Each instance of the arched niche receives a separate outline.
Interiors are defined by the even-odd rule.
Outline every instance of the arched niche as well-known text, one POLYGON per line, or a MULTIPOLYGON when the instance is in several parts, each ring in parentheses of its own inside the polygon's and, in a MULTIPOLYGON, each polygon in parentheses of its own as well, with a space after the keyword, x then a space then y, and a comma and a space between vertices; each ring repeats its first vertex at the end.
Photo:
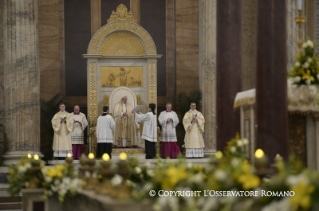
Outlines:
POLYGON ((102 106, 106 103, 103 99, 107 99, 115 88, 122 86, 126 86, 132 90, 135 94, 140 96, 143 104, 153 103, 157 104, 157 60, 162 55, 157 55, 155 43, 152 38, 146 30, 135 22, 134 18, 124 5, 120 4, 115 11, 113 11, 106 25, 102 26, 93 36, 88 46, 87 54, 82 55, 87 61, 87 71, 88 111, 88 116, 89 120, 95 120, 102 110, 102 106), (128 76, 126 84, 122 83, 121 74, 122 68, 126 71, 128 76), (116 84, 120 80, 122 84, 116 84))

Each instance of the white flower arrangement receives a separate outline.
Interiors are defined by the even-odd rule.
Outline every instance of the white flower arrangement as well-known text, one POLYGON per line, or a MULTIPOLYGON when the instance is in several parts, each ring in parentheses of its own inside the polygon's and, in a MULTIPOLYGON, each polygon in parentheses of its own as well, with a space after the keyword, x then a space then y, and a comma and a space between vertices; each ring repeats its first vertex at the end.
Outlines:
POLYGON ((303 43, 302 48, 296 56, 296 60, 292 68, 288 73, 287 83, 290 85, 294 84, 297 85, 306 85, 319 84, 319 77, 317 76, 319 73, 319 60, 316 55, 315 50, 315 43, 310 40, 307 40, 307 41, 303 43))

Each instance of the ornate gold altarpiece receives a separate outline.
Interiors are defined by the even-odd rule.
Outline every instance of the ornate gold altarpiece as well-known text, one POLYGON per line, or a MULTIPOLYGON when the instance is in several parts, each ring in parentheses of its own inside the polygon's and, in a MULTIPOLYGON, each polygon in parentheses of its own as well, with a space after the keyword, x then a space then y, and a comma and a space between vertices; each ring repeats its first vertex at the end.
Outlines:
POLYGON ((105 99, 118 85, 130 87, 136 95, 146 104, 151 103, 157 104, 157 60, 163 55, 157 55, 155 43, 150 35, 146 30, 136 23, 132 13, 128 11, 124 4, 120 4, 107 21, 107 24, 101 27, 93 36, 89 44, 87 54, 83 54, 83 58, 87 59, 87 70, 88 118, 89 122, 94 125, 98 116, 102 111, 102 107, 105 103, 105 99), (121 74, 127 77, 127 81, 122 80, 121 74))

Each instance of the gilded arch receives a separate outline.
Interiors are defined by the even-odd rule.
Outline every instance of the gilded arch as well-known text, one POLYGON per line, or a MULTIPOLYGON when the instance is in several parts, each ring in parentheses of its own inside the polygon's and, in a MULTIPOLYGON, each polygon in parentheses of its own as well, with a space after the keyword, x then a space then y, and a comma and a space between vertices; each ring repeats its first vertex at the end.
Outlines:
MULTIPOLYGON (((149 34, 144 28, 137 24, 136 24, 131 12, 128 12, 126 7, 122 3, 117 7, 116 12, 113 11, 111 16, 108 20, 108 23, 102 27, 95 33, 90 42, 88 48, 87 54, 95 55, 103 53, 109 53, 107 55, 131 55, 129 54, 125 54, 125 50, 110 52, 105 52, 106 45, 109 44, 108 40, 115 41, 120 39, 125 40, 131 39, 135 40, 134 44, 138 46, 140 42, 144 48, 144 55, 156 55, 156 47, 154 42, 152 38, 149 34), (122 39, 122 38, 126 36, 126 39, 122 39)), ((123 47, 124 49, 128 49, 128 42, 124 42, 125 45, 123 47)), ((133 46, 132 45, 131 50, 132 53, 133 46)), ((138 53, 142 53, 141 49, 138 53)), ((130 54, 133 55, 139 55, 137 54, 130 54)), ((126 51, 129 53, 130 51, 126 51)))

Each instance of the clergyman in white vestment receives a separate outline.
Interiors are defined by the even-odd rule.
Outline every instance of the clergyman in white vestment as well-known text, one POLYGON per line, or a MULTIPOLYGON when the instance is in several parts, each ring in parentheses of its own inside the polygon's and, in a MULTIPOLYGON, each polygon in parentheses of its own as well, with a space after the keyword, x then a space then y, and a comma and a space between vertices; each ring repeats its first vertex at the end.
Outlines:
POLYGON ((73 129, 71 133, 72 148, 73 156, 74 159, 79 159, 82 153, 84 153, 84 131, 88 124, 85 114, 81 113, 80 111, 80 107, 77 105, 75 105, 74 108, 74 112, 70 113, 71 116, 74 121, 73 124, 73 129))
POLYGON ((103 109, 103 113, 102 115, 98 117, 97 121, 96 130, 97 144, 97 148, 96 157, 99 158, 105 153, 107 153, 111 159, 111 157, 112 147, 114 139, 113 134, 113 132, 115 128, 115 124, 114 120, 112 116, 108 114, 108 106, 104 106, 103 109))
POLYGON ((72 156, 72 150, 71 135, 70 135, 73 129, 73 120, 71 116, 68 112, 65 111, 65 106, 64 104, 60 104, 59 109, 60 107, 60 112, 56 113, 52 120, 51 120, 54 133, 53 145, 54 157, 60 159, 64 159, 67 155, 69 152, 72 156))
POLYGON ((177 144, 177 140, 176 129, 175 129, 179 122, 179 120, 176 113, 175 112, 171 110, 172 106, 169 102, 166 105, 166 111, 161 112, 159 118, 158 117, 159 122, 162 127, 161 134, 161 157, 164 158, 170 157, 171 158, 176 158, 177 156, 180 152, 180 150, 177 144))
POLYGON ((186 132, 184 140, 186 151, 186 158, 197 158, 204 157, 204 153, 203 149, 205 146, 203 138, 203 136, 205 120, 201 112, 197 111, 196 108, 196 103, 191 103, 190 108, 190 109, 185 115, 183 119, 183 125, 186 132))
POLYGON ((115 122, 116 126, 114 137, 114 145, 116 145, 122 147, 133 146, 133 147, 138 145, 138 139, 137 141, 136 131, 135 118, 133 113, 131 113, 133 109, 131 105, 127 102, 127 96, 123 96, 120 102, 116 103, 113 110, 113 117, 115 118, 115 122))
POLYGON ((145 139, 145 147, 146 159, 154 159, 156 155, 155 143, 157 142, 157 118, 155 112, 156 105, 152 103, 150 104, 149 105, 149 112, 145 114, 137 113, 135 111, 131 112, 135 114, 135 121, 138 122, 144 122, 143 127, 142 138, 145 139))

